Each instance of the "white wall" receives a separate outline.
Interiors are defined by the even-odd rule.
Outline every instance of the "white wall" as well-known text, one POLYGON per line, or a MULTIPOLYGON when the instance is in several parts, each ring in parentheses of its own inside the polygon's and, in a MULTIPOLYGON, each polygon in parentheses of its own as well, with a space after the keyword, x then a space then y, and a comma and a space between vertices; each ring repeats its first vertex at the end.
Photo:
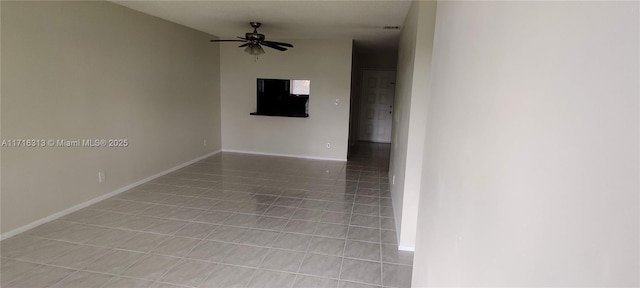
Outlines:
POLYGON ((394 103, 394 110, 391 153, 390 158, 389 178, 396 180, 390 186, 400 249, 407 250, 413 250, 415 243, 422 164, 422 157, 424 138, 424 128, 426 124, 426 104, 430 87, 431 60, 436 8, 436 1, 414 1, 410 9, 404 24, 400 39, 398 57, 396 92, 394 103))
POLYGON ((346 160, 348 141, 352 46, 350 38, 343 40, 280 40, 291 43, 296 46, 283 53, 266 47, 266 54, 261 55, 257 60, 233 43, 221 43, 221 83, 222 111, 222 142, 223 150, 317 158, 346 160), (256 78, 294 79, 310 80, 309 118, 302 118, 263 116, 253 116, 248 114, 256 111, 256 78), (335 98, 340 100, 339 105, 334 105, 335 98), (330 150, 325 146, 328 142, 332 143, 330 150))
POLYGON ((639 4, 634 2, 440 2, 438 6, 432 79, 433 89, 429 101, 419 221, 412 286, 417 287, 478 287, 482 286, 521 287, 636 287, 640 286, 639 231, 639 128, 639 4))
POLYGON ((1 213, 3 233, 97 197, 213 151, 220 150, 219 47, 208 41, 212 36, 107 2, 1 2, 2 56, 2 139, 59 139, 110 138, 129 139, 129 148, 2 148, 2 194, 1 213), (97 171, 106 171, 106 182, 97 183, 97 171), (205 138, 208 146, 202 145, 205 138))

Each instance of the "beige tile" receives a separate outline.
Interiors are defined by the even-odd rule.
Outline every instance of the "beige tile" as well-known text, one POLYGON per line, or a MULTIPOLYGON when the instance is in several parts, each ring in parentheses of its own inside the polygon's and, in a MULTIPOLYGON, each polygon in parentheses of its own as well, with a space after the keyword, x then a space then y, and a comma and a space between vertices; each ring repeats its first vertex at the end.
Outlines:
POLYGON ((314 236, 308 248, 308 252, 312 253, 329 255, 338 256, 342 256, 344 250, 345 244, 345 240, 341 239, 332 238, 324 237, 320 237, 314 236))
POLYGON ((338 280, 328 278, 302 275, 298 274, 296 279, 294 283, 293 288, 336 288, 338 284, 338 280))
POLYGON ((243 235, 237 242, 241 244, 253 245, 258 246, 270 247, 279 235, 279 232, 253 229, 249 229, 251 230, 246 231, 243 235))
POLYGON ((390 244, 397 245, 397 236, 395 231, 389 230, 381 230, 381 242, 385 244, 390 244))
POLYGON ((97 288, 101 287, 110 280, 112 276, 104 274, 93 273, 91 272, 77 271, 56 284, 53 288, 97 288))
POLYGON ((177 220, 188 221, 193 220, 203 213, 205 212, 205 210, 189 208, 184 207, 180 207, 169 214, 166 218, 177 220))
POLYGON ((338 278, 340 271, 341 259, 340 257, 324 255, 314 254, 310 254, 312 253, 306 255, 300 268, 299 272, 305 274, 316 276, 334 278, 338 278))
POLYGON ((300 220, 290 220, 284 228, 283 231, 286 232, 296 233, 309 234, 313 234, 316 229, 317 225, 318 227, 319 222, 308 221, 300 220))
POLYGON ((160 205, 156 205, 140 213, 140 215, 144 216, 160 218, 165 218, 171 214, 179 208, 179 207, 174 206, 160 205))
POLYGON ((290 287, 295 279, 295 274, 276 271, 262 270, 258 270, 253 277, 253 278, 246 287, 251 288, 273 288, 290 287))
POLYGON ((144 231, 150 232, 170 235, 175 233, 188 224, 188 222, 175 220, 171 219, 158 219, 151 225, 144 229, 144 231))
POLYGON ((167 283, 155 282, 149 287, 152 288, 184 288, 185 286, 171 284, 167 283))
POLYGON ((178 257, 183 257, 187 255, 200 241, 199 239, 188 238, 182 237, 176 237, 174 236, 164 241, 154 248, 151 253, 162 255, 178 257))
POLYGON ((341 224, 348 225, 349 223, 350 218, 350 214, 348 213, 329 211, 324 211, 320 221, 323 222, 337 224, 341 224))
POLYGON ((173 235, 177 236, 181 236, 201 239, 205 238, 210 234, 217 228, 220 227, 217 225, 201 223, 188 223, 179 230, 173 235))
POLYGON ((374 197, 358 195, 359 196, 356 196, 354 200, 356 204, 369 205, 379 205, 379 197, 374 197))
POLYGON ((380 228, 383 229, 391 230, 395 230, 395 223, 393 218, 385 218, 383 217, 379 219, 381 224, 380 228))
POLYGON ((300 209, 300 208, 295 210, 294 214, 292 215, 291 219, 301 220, 312 221, 320 221, 322 217, 323 211, 319 210, 307 209, 300 209))
POLYGON ((351 218, 350 225, 357 226, 372 228, 378 228, 380 227, 379 218, 378 216, 372 216, 353 214, 351 218))
POLYGON ((39 263, 43 263, 47 262, 56 257, 61 255, 77 246, 77 244, 73 244, 54 240, 42 239, 37 240, 39 241, 35 241, 34 245, 27 246, 14 256, 15 259, 39 263))
POLYGON ((114 226, 114 228, 118 228, 132 230, 139 230, 141 231, 150 226, 158 221, 158 219, 150 217, 133 215, 129 215, 125 217, 125 221, 114 226))
POLYGON ((188 203, 198 198, 187 196, 179 195, 175 195, 157 202, 156 203, 164 205, 178 206, 183 207, 188 203))
POLYGON ((278 231, 282 231, 286 225, 288 221, 288 219, 282 218, 265 216, 261 216, 252 227, 254 228, 267 230, 278 231))
POLYGON ((222 226, 212 232, 207 238, 207 239, 219 241, 230 242, 236 242, 250 229, 238 227, 222 226))
POLYGON ((324 208, 325 211, 331 211, 340 212, 351 211, 353 204, 351 201, 345 202, 340 202, 330 201, 324 208))
POLYGON ((308 199, 304 199, 301 203, 298 208, 312 209, 319 210, 323 210, 328 203, 327 201, 318 200, 308 199))
POLYGON ((4 286, 8 283, 17 279, 31 271, 37 270, 39 267, 43 267, 42 265, 21 261, 4 258, 2 258, 1 261, 0 271, 1 275, 0 280, 0 285, 4 286))
POLYGON ((61 280, 73 273, 75 270, 42 265, 38 265, 34 270, 29 271, 17 279, 2 287, 9 288, 27 288, 50 287, 54 285, 61 280))
POLYGON ((302 200, 301 198, 297 198, 287 197, 279 196, 272 205, 280 206, 293 207, 298 207, 302 200))
POLYGON ((219 264, 213 267, 209 276, 199 287, 204 288, 215 288, 219 287, 232 288, 239 288, 244 287, 248 283, 255 271, 254 269, 243 267, 231 266, 219 264))
POLYGON ((268 253, 259 267, 265 269, 282 271, 294 273, 298 271, 300 265, 306 253, 289 250, 272 249, 268 253))
POLYGON ((308 235, 289 233, 280 233, 280 234, 273 244, 273 247, 276 248, 286 249, 300 251, 306 251, 309 244, 313 236, 308 235))
POLYGON ((380 243, 366 242, 360 241, 348 240, 345 247, 344 256, 345 257, 367 260, 376 261, 381 261, 381 250, 380 243))
POLYGON ((90 263, 96 260, 100 257, 111 251, 110 249, 102 247, 91 246, 85 245, 78 245, 69 250, 57 257, 51 259, 46 263, 52 265, 77 269, 81 269, 90 263))
POLYGON ((127 240, 120 243, 117 248, 126 250, 130 250, 140 252, 148 252, 154 249, 160 243, 165 240, 169 238, 169 236, 162 235, 158 234, 139 232, 131 238, 127 240))
POLYGON ((226 219, 232 215, 233 214, 228 212, 214 211, 207 211, 209 212, 204 212, 197 217, 197 218, 192 221, 197 222, 199 222, 213 224, 222 224, 226 219))
POLYGON ((214 199, 200 198, 196 198, 184 204, 185 207, 191 208, 208 210, 212 208, 213 206, 219 202, 219 200, 214 199))
POLYGON ((385 287, 389 287, 406 288, 411 287, 412 267, 410 266, 392 264, 388 264, 384 263, 383 266, 383 284, 385 287))
POLYGON ((359 214, 378 217, 380 213, 380 209, 379 205, 367 205, 358 204, 354 205, 353 210, 352 212, 355 214, 359 214))
POLYGON ((174 257, 155 255, 151 254, 143 257, 131 266, 129 266, 126 270, 121 272, 121 275, 124 276, 143 279, 148 280, 156 280, 165 273, 179 261, 179 259, 174 257))
POLYGON ((380 210, 380 215, 384 217, 393 217, 393 208, 390 206, 382 206, 380 210))
POLYGON ((257 267, 261 262, 263 258, 268 252, 268 248, 244 245, 234 245, 229 251, 229 253, 223 258, 222 262, 227 264, 244 266, 249 267, 257 267))
MULTIPOLYGON (((92 238, 85 243, 88 244, 106 247, 117 247, 121 243, 131 238, 136 235, 136 232, 125 230, 108 228, 103 230, 96 235, 97 237, 92 238)), ((92 231, 88 231, 89 233, 92 231)))
POLYGON ((296 208, 292 207, 276 206, 271 206, 264 214, 267 216, 277 217, 288 218, 295 212, 296 208))
POLYGON ((380 242, 380 233, 381 233, 380 229, 372 228, 361 227, 351 226, 348 232, 347 238, 351 240, 355 240, 373 242, 380 242))
POLYGON ((233 214, 224 221, 224 225, 234 226, 245 227, 252 227, 257 221, 260 216, 255 215, 243 214, 233 214))
POLYGON ((139 279, 130 278, 128 277, 114 276, 106 285, 101 288, 146 288, 150 287, 153 283, 152 281, 139 279))
POLYGON ((338 238, 346 238, 347 232, 347 225, 342 225, 326 223, 319 223, 315 232, 314 231, 314 235, 327 237, 338 238))
POLYGON ((382 285, 381 276, 381 262, 376 262, 350 259, 345 258, 342 264, 342 269, 340 275, 340 279, 342 280, 358 282, 376 285, 382 285))
POLYGON ((192 259, 210 261, 214 262, 218 262, 222 261, 229 252, 233 244, 221 242, 213 241, 203 241, 195 247, 186 257, 192 259))
POLYGON ((159 280, 160 282, 164 282, 181 285, 196 287, 202 283, 206 278, 215 264, 200 261, 190 260, 182 260, 173 267, 163 276, 159 280))
POLYGON ((347 281, 340 281, 339 284, 338 288, 382 288, 382 286, 378 285, 373 285, 369 284, 359 283, 347 281))
POLYGON ((111 250, 110 252, 88 264, 84 269, 89 271, 93 271, 102 273, 117 274, 123 271, 128 267, 132 265, 135 261, 139 259, 144 255, 143 253, 119 250, 111 250))
POLYGON ((91 226, 82 224, 78 224, 65 231, 65 233, 59 235, 56 239, 58 240, 84 244, 89 243, 100 237, 110 229, 106 228, 91 226))
POLYGON ((116 227, 127 220, 127 216, 131 216, 129 214, 119 213, 117 212, 107 211, 99 216, 99 217, 87 219, 84 223, 94 225, 110 227, 116 227))

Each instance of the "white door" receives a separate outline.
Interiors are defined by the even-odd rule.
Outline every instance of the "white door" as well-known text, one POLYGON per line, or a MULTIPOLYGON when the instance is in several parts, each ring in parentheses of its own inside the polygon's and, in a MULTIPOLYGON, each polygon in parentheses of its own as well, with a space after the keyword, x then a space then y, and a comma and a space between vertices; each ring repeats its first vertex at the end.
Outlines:
POLYGON ((390 143, 391 137, 393 102, 395 90, 395 71, 383 70, 363 70, 361 86, 360 109, 359 140, 383 143, 390 143))

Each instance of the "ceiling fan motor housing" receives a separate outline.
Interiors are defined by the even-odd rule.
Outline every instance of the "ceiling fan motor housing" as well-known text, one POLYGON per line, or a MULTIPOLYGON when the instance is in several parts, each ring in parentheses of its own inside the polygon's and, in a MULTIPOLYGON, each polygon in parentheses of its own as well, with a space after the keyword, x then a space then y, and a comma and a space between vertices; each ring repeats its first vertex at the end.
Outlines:
POLYGON ((251 41, 263 41, 265 38, 266 37, 262 34, 255 32, 251 33, 245 33, 245 39, 247 39, 251 41))

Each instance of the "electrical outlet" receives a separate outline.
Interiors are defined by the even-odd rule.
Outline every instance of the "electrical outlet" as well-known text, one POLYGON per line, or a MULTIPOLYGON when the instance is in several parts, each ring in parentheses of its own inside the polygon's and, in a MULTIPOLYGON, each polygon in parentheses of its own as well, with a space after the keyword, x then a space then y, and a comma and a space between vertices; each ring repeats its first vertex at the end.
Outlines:
POLYGON ((106 180, 105 173, 106 172, 101 171, 99 172, 98 173, 98 183, 101 183, 105 181, 106 180))
POLYGON ((331 144, 329 141, 326 145, 327 149, 331 149, 331 144))
POLYGON ((392 184, 395 184, 395 176, 396 175, 392 176, 392 184))

